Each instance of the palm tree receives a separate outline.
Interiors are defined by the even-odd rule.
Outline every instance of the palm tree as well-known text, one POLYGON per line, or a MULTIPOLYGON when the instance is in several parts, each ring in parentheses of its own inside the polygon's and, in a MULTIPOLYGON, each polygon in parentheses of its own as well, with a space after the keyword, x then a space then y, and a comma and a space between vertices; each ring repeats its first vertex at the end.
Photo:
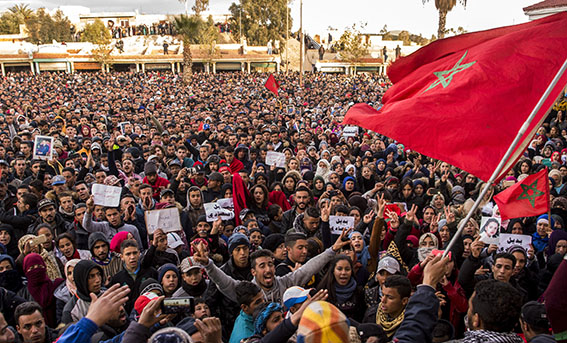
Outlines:
POLYGON ((32 9, 26 4, 17 4, 7 9, 14 15, 15 15, 18 20, 19 24, 23 24, 27 20, 31 18, 34 14, 32 9))
POLYGON ((174 23, 177 31, 183 40, 183 80, 185 83, 189 83, 191 79, 192 69, 192 56, 190 46, 194 43, 198 43, 198 39, 201 22, 200 18, 194 15, 193 16, 181 15, 175 17, 174 23))
MULTIPOLYGON (((439 40, 440 39, 444 38, 446 31, 446 21, 447 13, 451 11, 457 4, 457 0, 435 0, 435 6, 439 13, 438 36, 439 40)), ((458 0, 462 5, 466 7, 467 0, 458 0)), ((430 0, 422 0, 424 4, 430 0)))

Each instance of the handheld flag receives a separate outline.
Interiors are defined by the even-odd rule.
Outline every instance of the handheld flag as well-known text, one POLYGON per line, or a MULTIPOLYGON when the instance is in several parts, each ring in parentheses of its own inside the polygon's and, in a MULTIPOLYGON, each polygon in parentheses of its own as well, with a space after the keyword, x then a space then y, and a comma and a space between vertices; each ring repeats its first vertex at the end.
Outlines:
POLYGON ((534 216, 549 212, 550 206, 550 198, 548 172, 547 168, 529 176, 493 197, 500 211, 501 218, 504 220, 514 218, 534 216))
MULTIPOLYGON (((387 72, 394 84, 383 97, 383 107, 378 111, 366 104, 355 104, 346 114, 344 124, 356 125, 372 130, 401 142, 408 148, 437 159, 445 161, 473 174, 483 180, 488 181, 528 117, 561 67, 567 56, 567 12, 558 14, 528 23, 457 36, 433 42, 412 54, 393 63, 387 72)), ((555 86, 530 124, 496 179, 498 181, 503 178, 525 150, 530 140, 567 83, 567 73, 563 73, 555 86)))
POLYGON ((275 78, 273 74, 270 74, 270 75, 266 81, 265 83, 265 87, 277 96, 278 96, 278 93, 279 85, 275 78))

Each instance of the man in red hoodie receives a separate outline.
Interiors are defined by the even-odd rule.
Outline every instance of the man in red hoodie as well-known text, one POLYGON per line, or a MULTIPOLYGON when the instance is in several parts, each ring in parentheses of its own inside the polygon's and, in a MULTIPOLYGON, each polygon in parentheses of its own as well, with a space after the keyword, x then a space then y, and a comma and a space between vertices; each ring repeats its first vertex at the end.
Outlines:
POLYGON ((153 198, 158 202, 160 198, 160 193, 162 189, 169 188, 170 183, 168 180, 157 175, 157 166, 152 162, 147 162, 144 167, 144 172, 145 176, 142 182, 145 184, 149 184, 152 188, 153 192, 153 198))
POLYGON ((232 174, 237 173, 244 168, 244 166, 242 162, 235 158, 234 153, 235 149, 231 146, 230 146, 226 148, 224 156, 227 163, 232 174))

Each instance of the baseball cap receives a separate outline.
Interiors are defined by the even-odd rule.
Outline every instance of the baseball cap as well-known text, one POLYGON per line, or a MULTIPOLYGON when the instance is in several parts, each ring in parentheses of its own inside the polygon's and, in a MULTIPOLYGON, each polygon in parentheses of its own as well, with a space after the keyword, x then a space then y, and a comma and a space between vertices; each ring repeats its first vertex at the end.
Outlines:
POLYGON ((52 186, 65 184, 66 181, 64 177, 60 175, 56 175, 52 180, 52 186))
POLYGON ((173 190, 169 188, 167 188, 163 189, 160 193, 160 197, 162 197, 166 194, 170 193, 170 194, 174 195, 174 191, 173 190))
POLYGON ((380 260, 377 269, 377 273, 383 270, 385 270, 391 274, 394 274, 400 272, 400 266, 397 260, 394 258, 390 256, 386 256, 381 259, 380 260))
POLYGON ((167 233, 167 237, 168 247, 174 249, 185 244, 184 243, 178 234, 173 232, 169 232, 171 233, 167 233))
POLYGON ((55 206, 55 204, 52 200, 48 199, 41 199, 38 204, 38 210, 40 210, 46 207, 51 206, 55 206))
POLYGON ((200 265, 196 262, 195 261, 193 257, 188 257, 184 259, 183 260, 180 265, 180 270, 182 273, 186 273, 194 269, 202 269, 201 265, 200 265))
POLYGON ((283 300, 284 306, 288 309, 297 304, 302 303, 307 300, 310 290, 311 289, 305 289, 298 286, 294 286, 289 288, 284 292, 283 296, 283 300))
POLYGON ((539 303, 536 301, 530 301, 522 306, 521 313, 521 319, 531 326, 544 329, 549 329, 549 322, 547 318, 546 309, 544 304, 539 303))
POLYGON ((91 150, 96 150, 94 149, 102 150, 101 147, 102 146, 98 143, 96 142, 92 144, 91 145, 91 150))

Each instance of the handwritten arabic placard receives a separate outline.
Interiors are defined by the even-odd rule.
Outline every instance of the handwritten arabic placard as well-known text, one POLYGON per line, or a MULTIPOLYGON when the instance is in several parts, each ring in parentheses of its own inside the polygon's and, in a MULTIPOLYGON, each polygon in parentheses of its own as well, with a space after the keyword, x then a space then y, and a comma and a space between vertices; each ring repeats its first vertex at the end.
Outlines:
POLYGON ((509 248, 515 246, 520 246, 525 249, 526 253, 530 249, 530 245, 532 241, 532 237, 530 235, 508 234, 500 234, 498 250, 497 252, 505 252, 509 248))
POLYGON ((353 228, 354 228, 354 217, 350 216, 329 216, 329 223, 331 231, 331 234, 335 234, 339 235, 343 232, 342 231, 345 227, 346 229, 353 228))
POLYGON ((157 210, 145 211, 145 215, 146 227, 148 234, 153 234, 154 231, 158 229, 162 229, 164 233, 182 230, 182 227, 180 221, 179 210, 175 207, 171 208, 161 209, 157 210))
POLYGON ((275 164, 277 168, 285 168, 286 161, 285 154, 273 151, 268 151, 266 155, 266 165, 271 166, 275 164))
POLYGON ((343 137, 356 137, 358 134, 359 130, 358 126, 348 126, 343 129, 342 134, 343 137))
POLYGON ((231 212, 232 218, 230 219, 234 218, 234 207, 233 198, 221 198, 223 199, 219 199, 215 202, 218 204, 223 208, 231 212))
POLYGON ((216 203, 205 203, 204 205, 206 216, 207 223, 208 222, 212 222, 216 220, 220 216, 222 220, 229 220, 234 218, 234 212, 222 207, 218 202, 214 202, 216 203))
POLYGON ((121 187, 110 186, 101 184, 94 183, 92 187, 92 193, 94 200, 95 205, 98 205, 108 207, 115 207, 119 206, 120 202, 120 198, 122 189, 121 187))

